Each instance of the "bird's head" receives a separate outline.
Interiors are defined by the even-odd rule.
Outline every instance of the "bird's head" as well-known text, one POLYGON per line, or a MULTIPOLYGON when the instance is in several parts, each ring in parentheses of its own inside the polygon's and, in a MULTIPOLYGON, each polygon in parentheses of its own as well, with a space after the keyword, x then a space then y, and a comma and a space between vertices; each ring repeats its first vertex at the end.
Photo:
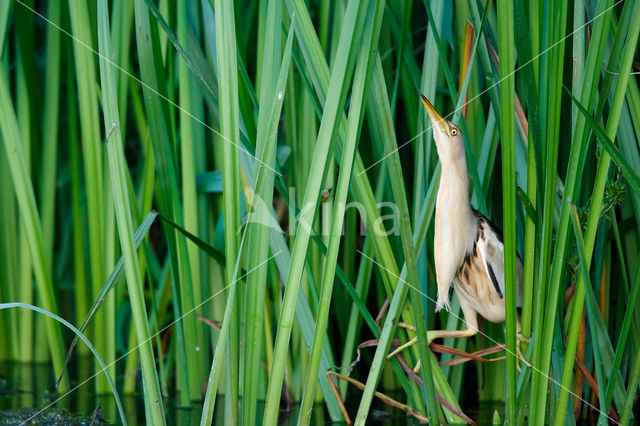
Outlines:
POLYGON ((421 94, 422 102, 431 120, 433 132, 433 136, 437 146, 438 154, 442 162, 449 160, 459 160, 464 159, 464 145, 460 130, 456 125, 442 117, 425 96, 421 94))

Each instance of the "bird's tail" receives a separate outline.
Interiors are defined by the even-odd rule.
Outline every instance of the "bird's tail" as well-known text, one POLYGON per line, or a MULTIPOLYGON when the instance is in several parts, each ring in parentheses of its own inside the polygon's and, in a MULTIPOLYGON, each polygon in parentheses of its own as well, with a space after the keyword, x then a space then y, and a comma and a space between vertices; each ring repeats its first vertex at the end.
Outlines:
POLYGON ((448 286, 444 291, 438 291, 438 298, 437 298, 435 311, 437 312, 444 308, 447 311, 451 310, 450 309, 449 290, 448 286))

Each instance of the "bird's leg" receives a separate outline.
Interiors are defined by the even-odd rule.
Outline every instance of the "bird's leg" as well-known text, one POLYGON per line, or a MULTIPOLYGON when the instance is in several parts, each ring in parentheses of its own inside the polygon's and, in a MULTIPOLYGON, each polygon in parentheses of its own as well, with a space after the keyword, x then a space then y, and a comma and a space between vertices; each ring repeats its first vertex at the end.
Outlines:
MULTIPOLYGON (((474 336, 478 331, 476 312, 468 306, 459 298, 461 309, 462 309, 467 327, 465 330, 431 330, 427 331, 427 336, 428 344, 431 344, 435 339, 444 338, 462 338, 474 336)), ((419 369, 419 362, 414 370, 416 374, 419 369)))
MULTIPOLYGON (((431 344, 435 339, 442 338, 458 338, 471 337, 477 333, 477 331, 473 329, 469 328, 465 330, 431 330, 427 331, 427 336, 428 344, 431 344)), ((391 353, 387 357, 388 359, 394 356, 403 350, 417 343, 417 337, 414 337, 403 345, 399 346, 391 353)), ((417 330, 414 326, 400 322, 398 326, 414 332, 417 330)))
MULTIPOLYGON (((469 328, 465 330, 433 330, 427 331, 427 336, 428 344, 431 344, 433 340, 440 338, 459 338, 470 337, 476 334, 477 331, 469 328)), ((399 346, 392 352, 387 356, 387 359, 390 359, 405 349, 417 343, 417 337, 414 337, 403 345, 399 346)), ((418 363, 414 369, 414 373, 415 372, 419 371, 420 361, 418 363)), ((410 330, 415 327, 409 326, 411 327, 404 327, 410 330)))
MULTIPOLYGON (((428 344, 431 344, 433 340, 440 338, 461 338, 474 336, 477 332, 477 329, 468 328, 465 330, 431 330, 427 331, 427 336, 428 344)), ((421 363, 419 359, 416 365, 413 370, 416 374, 420 369, 421 363)), ((412 344, 416 342, 416 338, 414 338, 412 344)))
MULTIPOLYGON (((520 310, 519 312, 518 310, 516 318, 516 349, 517 361, 516 365, 519 372, 522 369, 521 364, 522 363, 531 368, 531 365, 526 359, 525 353, 522 352, 521 344, 524 343, 529 344, 531 340, 530 338, 526 338, 521 332, 520 310)), ((506 333, 506 323, 505 325, 505 335, 506 333)))
MULTIPOLYGON (((462 309, 465 316, 465 320, 467 324, 467 329, 463 330, 427 330, 427 341, 429 345, 436 339, 441 338, 462 338, 474 336, 478 330, 476 314, 473 310, 463 304, 461 304, 462 309)), ((386 357, 389 359, 396 355, 403 350, 417 343, 417 336, 398 347, 386 357)), ((416 330, 415 326, 400 322, 398 326, 415 332, 416 330)), ((421 364, 419 359, 413 370, 416 374, 419 370, 421 364)))
MULTIPOLYGON (((390 359, 395 356, 403 350, 417 343, 417 335, 404 344, 399 346, 392 352, 387 356, 387 359, 390 359)), ((416 327, 412 325, 404 323, 405 322, 398 323, 398 327, 404 328, 411 331, 415 333, 416 331, 416 327)), ((421 364, 419 359, 417 363, 413 370, 416 374, 419 370, 421 364)))
POLYGON ((465 322, 468 328, 464 330, 427 330, 427 336, 428 344, 431 344, 435 339, 442 338, 462 338, 474 336, 478 331, 476 312, 468 306, 460 299, 460 305, 464 315, 465 322))
POLYGON ((474 336, 477 333, 477 329, 468 328, 464 330, 431 330, 427 331, 427 336, 429 345, 433 340, 440 338, 462 338, 474 336))
POLYGON ((521 343, 524 343, 529 344, 531 340, 531 339, 524 336, 521 332, 521 324, 520 313, 518 310, 516 318, 516 333, 517 341, 521 343))
POLYGON ((516 366, 519 372, 520 371, 522 370, 522 366, 520 364, 522 363, 528 367, 532 369, 532 365, 526 360, 526 356, 525 355, 522 351, 518 342, 516 345, 516 351, 517 359, 516 366))
POLYGON ((520 361, 521 361, 527 366, 531 369, 531 364, 526 360, 526 356, 522 351, 521 344, 524 343, 529 344, 531 340, 530 338, 526 338, 521 332, 521 313, 518 309, 516 317, 516 337, 517 341, 516 342, 517 356, 518 358, 517 367, 519 371, 521 370, 520 361))

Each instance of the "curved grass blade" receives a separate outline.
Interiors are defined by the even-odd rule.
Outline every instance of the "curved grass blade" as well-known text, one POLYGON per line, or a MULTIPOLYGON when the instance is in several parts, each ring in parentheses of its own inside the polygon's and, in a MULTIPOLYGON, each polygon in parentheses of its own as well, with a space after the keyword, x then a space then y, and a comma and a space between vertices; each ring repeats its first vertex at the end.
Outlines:
POLYGON ((64 325, 76 334, 76 338, 82 340, 93 354, 99 364, 102 368, 101 372, 105 374, 106 379, 109 384, 117 406, 120 417, 120 419, 125 426, 127 425, 127 419, 115 384, 107 371, 108 367, 101 358, 96 349, 87 338, 83 335, 81 331, 76 328, 71 324, 62 318, 44 309, 28 304, 15 302, 17 303, 0 303, 0 310, 15 308, 22 308, 31 310, 46 315, 46 316, 55 320, 64 325))

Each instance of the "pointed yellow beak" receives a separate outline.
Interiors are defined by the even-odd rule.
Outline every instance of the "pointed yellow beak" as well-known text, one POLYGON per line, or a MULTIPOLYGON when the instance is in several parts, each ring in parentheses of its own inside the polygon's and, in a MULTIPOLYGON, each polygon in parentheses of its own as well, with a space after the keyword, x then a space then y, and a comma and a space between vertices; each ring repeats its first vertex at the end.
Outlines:
POLYGON ((424 95, 420 94, 421 99, 424 106, 425 107, 430 118, 433 126, 437 126, 442 132, 446 132, 446 127, 444 119, 440 115, 429 101, 424 95))

